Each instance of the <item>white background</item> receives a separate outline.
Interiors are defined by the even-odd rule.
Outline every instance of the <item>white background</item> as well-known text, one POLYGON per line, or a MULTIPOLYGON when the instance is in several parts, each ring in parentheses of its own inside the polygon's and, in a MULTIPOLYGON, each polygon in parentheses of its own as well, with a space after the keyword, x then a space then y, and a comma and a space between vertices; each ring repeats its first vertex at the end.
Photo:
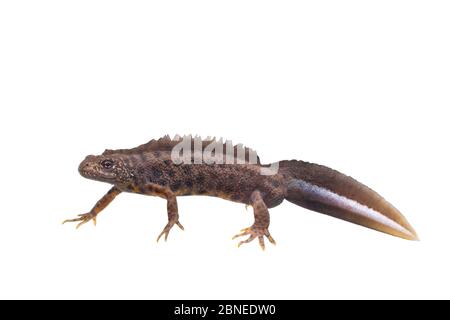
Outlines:
POLYGON ((0 234, 0 298, 256 298, 450 298, 450 256, 449 167, 450 9, 448 1, 389 1, 154 1, 2 1, 0 5, 0 131, 1 135, 0 234), (128 194, 121 195, 99 216, 97 228, 90 223, 75 231, 75 225, 60 225, 62 220, 88 211, 110 186, 81 178, 76 169, 86 154, 100 153, 106 148, 130 148, 165 134, 188 133, 225 137, 257 149, 264 162, 296 158, 324 164, 348 174, 369 185, 398 207, 419 233, 422 242, 409 242, 302 209, 288 202, 271 210, 271 232, 279 245, 268 245, 264 253, 255 242, 237 249, 230 236, 252 223, 252 212, 237 204, 209 197, 179 198, 180 218, 186 230, 173 229, 167 243, 156 243, 156 237, 166 223, 166 203, 162 199, 128 194))

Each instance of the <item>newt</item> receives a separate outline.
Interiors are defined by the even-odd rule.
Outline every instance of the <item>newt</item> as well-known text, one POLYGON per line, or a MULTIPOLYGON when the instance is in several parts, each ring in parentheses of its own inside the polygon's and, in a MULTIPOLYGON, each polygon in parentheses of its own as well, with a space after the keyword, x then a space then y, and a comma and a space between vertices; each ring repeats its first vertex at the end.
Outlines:
POLYGON ((167 135, 162 138, 156 139, 132 149, 106 150, 101 155, 88 155, 79 166, 79 173, 86 178, 111 184, 112 188, 100 199, 90 211, 63 222, 78 222, 77 228, 91 220, 96 224, 97 215, 111 203, 120 193, 125 192, 161 197, 167 201, 168 222, 158 236, 157 241, 163 236, 166 241, 172 227, 176 225, 184 231, 184 226, 180 223, 177 201, 177 196, 200 195, 218 197, 253 207, 254 223, 249 227, 241 230, 233 239, 244 236, 249 237, 239 242, 238 246, 258 239, 261 249, 265 248, 265 238, 275 245, 275 241, 269 231, 270 218, 269 209, 281 204, 285 199, 301 207, 408 240, 418 240, 417 233, 400 212, 376 192, 351 177, 322 165, 296 160, 284 160, 274 164, 265 165, 261 164, 259 157, 252 149, 238 145, 234 146, 219 140, 209 138, 201 140, 187 136, 183 136, 183 141, 188 141, 183 150, 175 152, 181 143, 178 136, 172 139, 167 135), (268 173, 267 168, 277 168, 268 173))

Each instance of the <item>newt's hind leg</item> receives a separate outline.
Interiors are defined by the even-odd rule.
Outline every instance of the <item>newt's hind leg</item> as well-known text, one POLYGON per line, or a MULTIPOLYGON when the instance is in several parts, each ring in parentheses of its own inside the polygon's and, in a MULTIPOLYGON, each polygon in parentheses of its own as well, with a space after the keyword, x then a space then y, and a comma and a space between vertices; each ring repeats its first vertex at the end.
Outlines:
POLYGON ((111 203, 117 195, 121 193, 121 190, 120 190, 114 186, 101 198, 91 210, 90 212, 83 214, 79 214, 77 218, 64 220, 63 224, 67 222, 79 222, 76 227, 78 229, 82 225, 92 220, 95 226, 96 224, 96 219, 97 215, 111 203))
POLYGON ((238 243, 238 247, 245 243, 249 243, 257 237, 260 245, 263 250, 265 249, 264 236, 268 238, 268 239, 272 244, 276 244, 274 239, 271 236, 268 229, 270 222, 270 216, 266 205, 259 191, 256 190, 252 193, 251 198, 251 204, 253 208, 255 220, 252 226, 248 228, 243 229, 240 234, 235 235, 233 238, 234 239, 238 237, 249 235, 249 238, 238 243))

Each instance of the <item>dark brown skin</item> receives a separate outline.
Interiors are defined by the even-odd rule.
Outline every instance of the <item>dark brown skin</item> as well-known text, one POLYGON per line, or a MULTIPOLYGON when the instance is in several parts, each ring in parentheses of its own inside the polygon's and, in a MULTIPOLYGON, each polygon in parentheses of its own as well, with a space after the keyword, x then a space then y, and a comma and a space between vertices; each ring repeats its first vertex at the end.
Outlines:
MULTIPOLYGON (((278 173, 271 175, 262 175, 259 160, 255 163, 250 162, 249 149, 245 149, 244 164, 237 164, 237 152, 235 148, 235 164, 177 164, 172 161, 171 151, 179 143, 166 136, 158 140, 153 140, 136 148, 123 150, 106 150, 102 155, 86 157, 79 167, 80 174, 87 178, 112 184, 112 188, 89 212, 63 222, 79 222, 77 228, 92 219, 95 225, 97 216, 121 191, 161 197, 167 200, 168 222, 159 236, 167 239, 169 232, 174 225, 184 229, 180 222, 176 197, 188 195, 207 195, 253 206, 255 220, 254 224, 233 238, 249 235, 247 240, 239 242, 238 246, 258 238, 260 246, 264 249, 264 236, 272 243, 276 244, 268 230, 270 219, 268 209, 277 206, 285 199, 304 207, 377 230, 407 239, 417 239, 416 233, 399 211, 373 191, 351 178, 329 168, 300 161, 280 161, 278 173)), ((204 150, 213 140, 207 140, 201 144, 204 150)))

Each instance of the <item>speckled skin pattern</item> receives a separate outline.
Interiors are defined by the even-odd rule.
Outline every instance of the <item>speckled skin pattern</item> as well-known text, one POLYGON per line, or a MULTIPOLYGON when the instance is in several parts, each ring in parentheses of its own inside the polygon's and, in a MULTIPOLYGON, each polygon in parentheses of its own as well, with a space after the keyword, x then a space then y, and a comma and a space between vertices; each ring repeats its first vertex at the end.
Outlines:
MULTIPOLYGON (((166 136, 158 140, 153 140, 148 143, 132 149, 108 150, 97 156, 88 156, 79 166, 79 173, 87 178, 112 184, 110 191, 87 213, 63 222, 79 222, 77 227, 91 220, 96 223, 97 214, 101 211, 121 192, 128 192, 161 197, 167 200, 168 222, 159 236, 167 239, 169 232, 174 225, 184 229, 179 220, 176 196, 203 195, 218 197, 253 207, 255 220, 253 225, 241 231, 236 237, 248 235, 248 239, 241 241, 238 246, 258 238, 260 246, 264 249, 264 237, 275 244, 268 230, 270 219, 268 209, 279 205, 285 199, 309 209, 327 214, 380 231, 409 239, 417 238, 415 232, 400 213, 376 193, 353 179, 329 168, 300 161, 280 161, 279 171, 272 175, 262 175, 259 160, 254 164, 246 160, 244 164, 176 164, 172 161, 171 152, 177 142, 166 136), (351 203, 362 204, 357 209, 366 208, 387 217, 406 230, 403 234, 394 228, 388 228, 375 218, 363 218, 368 215, 355 214, 357 210, 337 203, 335 209, 326 198, 317 196, 324 189, 327 196, 331 192, 341 199, 347 200, 351 203), (317 186, 315 194, 308 193, 306 189, 302 189, 302 185, 317 186)), ((212 140, 204 140, 203 148, 209 144, 212 140)), ((250 149, 245 149, 247 157, 250 149)))

